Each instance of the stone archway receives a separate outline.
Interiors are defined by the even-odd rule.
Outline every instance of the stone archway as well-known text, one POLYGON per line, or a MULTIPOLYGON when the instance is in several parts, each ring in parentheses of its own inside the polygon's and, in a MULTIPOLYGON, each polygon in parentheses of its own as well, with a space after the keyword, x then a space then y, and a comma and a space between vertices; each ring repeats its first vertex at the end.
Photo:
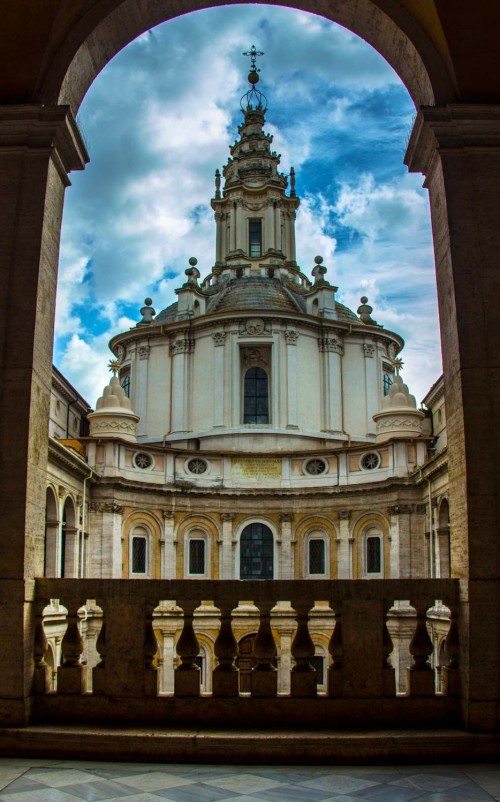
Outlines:
MULTIPOLYGON (((500 335, 496 300, 498 280, 500 156, 500 107, 461 103, 454 81, 445 37, 432 38, 418 15, 418 5, 387 0, 332 0, 328 5, 312 0, 296 6, 339 22, 367 40, 394 66, 420 109, 405 159, 411 171, 424 173, 429 190, 435 250, 445 375, 449 447, 450 503, 453 530, 452 573, 470 583, 464 584, 463 653, 464 717, 471 726, 494 720, 494 701, 480 674, 482 665, 494 676, 500 664, 496 637, 471 639, 470 632, 482 633, 487 621, 495 619, 498 584, 498 514, 500 482, 496 468, 497 436, 493 422, 497 420, 500 335)), ((92 80, 115 53, 144 30, 168 18, 167 0, 143 0, 139 8, 135 0, 95 0, 84 14, 80 5, 47 27, 47 48, 39 53, 37 85, 22 99, 31 105, 0 106, 0 169, 5 187, 0 199, 2 278, 2 365, 4 382, 0 402, 2 446, 2 517, 5 535, 0 546, 1 579, 19 581, 43 574, 45 483, 48 406, 57 262, 64 192, 70 171, 84 168, 88 155, 68 105, 76 111, 92 80)), ((19 671, 7 708, 12 720, 26 721, 24 673, 19 671)), ((1 668, 0 684, 23 665, 25 658, 15 646, 1 668)), ((23 643, 26 612, 13 602, 4 615, 17 621, 17 643, 23 643)), ((204 6, 186 3, 182 13, 204 6)))
MULTIPOLYGON (((417 106, 450 102, 456 98, 456 87, 447 50, 435 35, 432 39, 411 13, 387 0, 359 0, 355 3, 347 3, 343 0, 332 0, 327 5, 320 0, 296 0, 291 7, 322 16, 347 28, 371 44, 391 65, 401 78, 417 106)), ((176 16, 167 0, 143 0, 139 9, 135 0, 109 0, 94 5, 88 13, 77 20, 60 45, 55 56, 40 80, 38 94, 43 103, 69 104, 75 113, 93 80, 111 58, 134 39, 149 29, 176 16)), ((220 5, 218 1, 187 0, 182 9, 182 14, 220 5)))

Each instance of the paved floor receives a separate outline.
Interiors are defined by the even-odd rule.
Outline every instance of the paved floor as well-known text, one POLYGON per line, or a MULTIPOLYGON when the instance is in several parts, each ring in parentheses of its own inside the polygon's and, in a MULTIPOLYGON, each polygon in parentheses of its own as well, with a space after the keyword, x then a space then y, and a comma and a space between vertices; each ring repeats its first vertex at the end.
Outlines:
POLYGON ((308 766, 229 766, 162 764, 103 763, 81 761, 31 760, 0 758, 0 800, 7 802, 169 802, 334 802, 439 802, 487 802, 500 799, 500 767, 489 764, 425 766, 314 767, 308 766))

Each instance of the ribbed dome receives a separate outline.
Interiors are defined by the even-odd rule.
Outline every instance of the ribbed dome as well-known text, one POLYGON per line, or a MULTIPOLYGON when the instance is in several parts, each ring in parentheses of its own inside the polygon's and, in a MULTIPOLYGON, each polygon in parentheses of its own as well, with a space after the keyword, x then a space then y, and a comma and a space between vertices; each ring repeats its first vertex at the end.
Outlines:
POLYGON ((270 310, 276 310, 282 312, 291 312, 295 313, 304 311, 299 303, 278 279, 259 277, 246 277, 229 282, 222 292, 213 299, 208 308, 209 312, 216 312, 238 310, 251 310, 255 311, 270 310))

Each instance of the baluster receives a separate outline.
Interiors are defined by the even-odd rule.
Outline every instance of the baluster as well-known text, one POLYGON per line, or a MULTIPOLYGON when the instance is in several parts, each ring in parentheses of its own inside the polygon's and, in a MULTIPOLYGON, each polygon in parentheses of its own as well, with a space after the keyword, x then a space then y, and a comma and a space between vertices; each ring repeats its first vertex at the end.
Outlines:
POLYGON ((188 697, 199 696, 200 691, 201 671, 194 661, 198 655, 200 650, 199 644, 194 631, 193 622, 194 609, 199 605, 199 601, 185 600, 177 600, 177 604, 183 609, 184 613, 183 629, 176 646, 176 650, 181 660, 174 673, 174 695, 188 697))
POLYGON ((310 659, 314 656, 315 648, 308 629, 309 613, 312 606, 311 601, 293 601, 296 612, 297 630, 291 648, 292 657, 296 660, 291 672, 291 697, 315 697, 317 693, 316 671, 310 663, 310 659))
POLYGON ((48 645, 43 622, 43 611, 45 606, 45 602, 36 602, 34 645, 34 657, 33 694, 45 694, 49 692, 51 687, 50 670, 49 665, 45 662, 44 658, 48 645))
POLYGON ((430 600, 423 600, 417 601, 411 600, 411 604, 416 610, 416 628, 408 650, 413 658, 412 664, 407 670, 407 695, 412 696, 435 696, 435 679, 434 672, 430 664, 429 659, 433 651, 433 646, 427 630, 426 619, 427 610, 434 602, 430 600))
POLYGON ((81 664, 81 656, 83 652, 83 640, 80 632, 78 608, 75 601, 68 606, 67 623, 67 628, 61 643, 62 665, 58 667, 57 673, 58 679, 57 692, 65 694, 79 694, 87 692, 87 666, 81 664))
POLYGON ((153 618, 154 606, 146 604, 146 610, 145 629, 143 653, 144 655, 144 668, 145 672, 144 679, 144 690, 145 696, 154 697, 158 696, 158 670, 154 663, 154 659, 158 650, 158 645, 153 626, 153 618))
POLYGON ((446 695, 456 697, 460 695, 459 649, 458 610, 456 605, 449 605, 450 611, 450 626, 445 641, 446 652, 448 657, 448 664, 442 669, 443 685, 443 693, 446 695))
POLYGON ((332 663, 328 670, 328 696, 342 696, 343 686, 343 653, 342 630, 341 613, 342 615, 341 602, 331 602, 331 606, 334 611, 334 616, 335 622, 331 638, 329 643, 328 650, 332 658, 332 663))
POLYGON ((99 663, 93 668, 92 675, 92 689, 94 694, 104 695, 106 692, 105 684, 106 676, 105 670, 106 666, 106 622, 103 614, 101 629, 97 638, 96 645, 96 650, 99 655, 100 659, 99 663))
POLYGON ((273 663, 276 657, 277 651, 271 628, 270 611, 275 606, 275 601, 258 602, 260 617, 259 628, 254 642, 253 649, 257 663, 251 673, 251 695, 259 697, 277 697, 277 671, 273 663))
POLYGON ((238 696, 238 671, 235 665, 235 659, 237 655, 237 643, 232 628, 232 611, 237 605, 237 600, 222 600, 224 601, 215 600, 215 604, 220 610, 220 629, 214 645, 214 651, 218 664, 213 672, 213 697, 233 697, 238 696))
POLYGON ((387 624, 387 615, 393 604, 393 600, 389 601, 385 600, 383 610, 383 626, 382 645, 383 659, 382 663, 383 683, 383 693, 384 697, 391 697, 395 696, 396 691, 395 674, 395 670, 392 666, 390 656, 393 651, 394 646, 387 624))

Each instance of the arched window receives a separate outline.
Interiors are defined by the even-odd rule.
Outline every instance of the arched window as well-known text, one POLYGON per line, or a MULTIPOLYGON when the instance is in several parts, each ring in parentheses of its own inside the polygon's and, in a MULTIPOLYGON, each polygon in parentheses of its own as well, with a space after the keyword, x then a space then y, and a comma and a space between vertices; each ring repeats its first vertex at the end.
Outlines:
POLYGON ((243 422, 246 424, 265 424, 269 423, 269 406, 268 377, 266 371, 260 367, 252 367, 246 371, 244 379, 244 418, 243 422))
POLYGON ((380 534, 374 530, 369 530, 366 535, 365 540, 365 572, 367 576, 381 576, 383 571, 382 566, 382 539, 380 534))
POLYGON ((147 577, 149 570, 149 539, 147 530, 141 526, 136 526, 132 533, 130 549, 130 574, 133 576, 138 576, 147 577))
POLYGON ((131 383, 130 370, 124 370, 120 375, 120 383, 123 390, 127 398, 130 398, 130 389, 131 383))
POLYGON ((59 527, 58 504, 54 491, 52 487, 48 487, 46 493, 45 541, 44 566, 44 576, 50 577, 54 577, 58 576, 58 559, 57 557, 59 549, 59 527))
POLYGON ((63 509, 60 548, 60 574, 60 578, 77 577, 77 571, 75 571, 75 562, 78 558, 76 535, 77 531, 76 526, 76 513, 74 503, 69 495, 65 501, 63 509))
POLYGON ((326 573, 326 554, 325 541, 323 537, 311 537, 308 542, 308 575, 319 575, 324 576, 326 573))
POLYGON ((272 579, 274 568, 274 541, 272 532, 265 524, 259 523, 252 523, 245 527, 241 535, 240 544, 240 579, 272 579))
POLYGON ((205 575, 206 571, 206 543, 204 539, 198 538, 193 538, 189 540, 189 560, 188 573, 191 575, 205 575))
POLYGON ((257 219, 249 221, 249 257, 260 257, 262 254, 262 221, 257 219))

